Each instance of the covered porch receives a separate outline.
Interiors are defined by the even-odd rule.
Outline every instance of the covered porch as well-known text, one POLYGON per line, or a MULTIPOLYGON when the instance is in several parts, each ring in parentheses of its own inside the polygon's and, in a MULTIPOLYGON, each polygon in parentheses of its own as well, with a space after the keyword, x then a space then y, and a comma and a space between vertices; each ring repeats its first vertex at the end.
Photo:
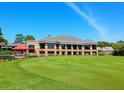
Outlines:
POLYGON ((31 49, 29 48, 28 48, 25 46, 21 44, 17 46, 11 49, 17 52, 16 53, 14 56, 15 59, 20 59, 25 58, 26 55, 27 57, 27 51, 31 49))

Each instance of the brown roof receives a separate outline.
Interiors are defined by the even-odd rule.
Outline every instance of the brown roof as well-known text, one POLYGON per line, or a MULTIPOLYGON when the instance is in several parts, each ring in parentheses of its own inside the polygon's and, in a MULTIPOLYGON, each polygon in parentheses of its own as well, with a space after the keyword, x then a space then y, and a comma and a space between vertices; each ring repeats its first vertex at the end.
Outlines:
POLYGON ((53 37, 49 36, 39 41, 39 42, 43 43, 41 42, 55 43, 60 42, 58 43, 67 44, 84 44, 86 45, 89 44, 87 45, 92 44, 96 45, 97 43, 94 41, 89 39, 85 40, 80 39, 72 36, 64 35, 61 35, 53 37))

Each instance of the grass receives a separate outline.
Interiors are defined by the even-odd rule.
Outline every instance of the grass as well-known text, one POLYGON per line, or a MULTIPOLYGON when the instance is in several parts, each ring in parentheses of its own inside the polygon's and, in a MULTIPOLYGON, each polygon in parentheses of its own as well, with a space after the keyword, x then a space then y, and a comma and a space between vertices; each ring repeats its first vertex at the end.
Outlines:
POLYGON ((33 58, 24 60, 20 60, 3 63, 0 63, 0 89, 50 89, 56 89, 60 90, 61 89, 65 90, 74 89, 78 90, 81 89, 124 89, 124 57, 103 56, 66 56, 58 57, 60 56, 56 57, 45 57, 33 58))

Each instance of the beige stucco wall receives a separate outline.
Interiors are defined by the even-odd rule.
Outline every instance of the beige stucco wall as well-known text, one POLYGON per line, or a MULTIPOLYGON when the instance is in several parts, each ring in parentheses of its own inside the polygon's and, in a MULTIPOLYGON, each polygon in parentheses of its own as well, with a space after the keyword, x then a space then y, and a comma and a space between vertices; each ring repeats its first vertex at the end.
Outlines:
POLYGON ((28 41, 27 43, 27 47, 30 45, 34 45, 37 57, 38 56, 40 56, 40 47, 38 42, 36 41, 28 41))
MULTIPOLYGON (((97 49, 95 50, 93 50, 91 46, 89 50, 85 50, 83 46, 81 50, 77 49, 70 48, 72 49, 70 50, 66 48, 65 49, 61 49, 61 46, 59 46, 59 50, 58 48, 57 50, 55 45, 54 49, 48 49, 47 42, 45 45, 45 49, 40 49, 40 46, 38 42, 36 41, 28 41, 27 43, 27 47, 30 45, 34 45, 35 47, 35 51, 37 56, 41 56, 40 51, 44 51, 45 52, 44 56, 48 56, 48 51, 54 51, 54 55, 58 55, 56 54, 58 50, 59 52, 60 57, 62 55, 62 51, 66 52, 65 53, 65 55, 69 55, 66 53, 70 51, 72 56, 73 54, 74 56, 73 52, 75 51, 77 54, 78 56, 80 51, 81 53, 81 55, 85 55, 86 51, 87 52, 92 56, 94 51, 95 53, 96 51, 96 55, 98 55, 98 50, 97 49)), ((29 53, 28 53, 29 55, 31 54, 29 53)))

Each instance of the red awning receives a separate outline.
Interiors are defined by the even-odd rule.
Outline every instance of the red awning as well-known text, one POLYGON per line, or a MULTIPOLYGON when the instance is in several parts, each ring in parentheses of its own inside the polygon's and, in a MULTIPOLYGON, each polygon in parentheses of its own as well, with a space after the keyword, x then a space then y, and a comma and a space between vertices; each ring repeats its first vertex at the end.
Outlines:
POLYGON ((29 48, 28 48, 23 45, 19 45, 11 49, 14 50, 29 50, 29 48))

